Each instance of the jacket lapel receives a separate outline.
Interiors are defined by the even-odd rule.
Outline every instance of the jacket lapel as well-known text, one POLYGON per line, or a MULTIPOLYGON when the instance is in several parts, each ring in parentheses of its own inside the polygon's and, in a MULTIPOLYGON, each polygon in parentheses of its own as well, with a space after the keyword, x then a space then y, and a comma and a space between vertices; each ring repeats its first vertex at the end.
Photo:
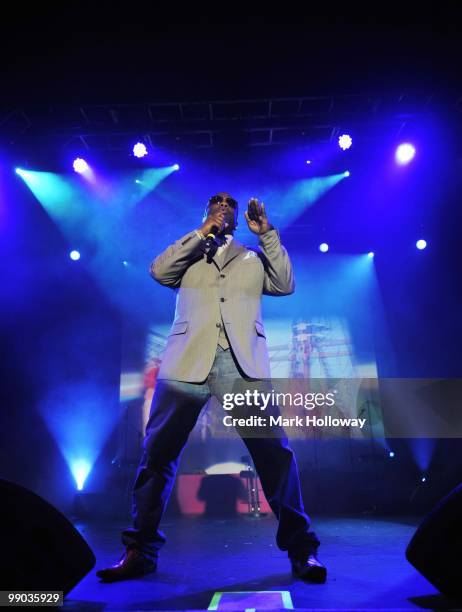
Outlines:
POLYGON ((222 269, 230 263, 234 259, 240 254, 246 251, 246 247, 239 242, 235 239, 233 239, 230 245, 225 250, 221 257, 217 258, 218 259, 217 263, 222 269))

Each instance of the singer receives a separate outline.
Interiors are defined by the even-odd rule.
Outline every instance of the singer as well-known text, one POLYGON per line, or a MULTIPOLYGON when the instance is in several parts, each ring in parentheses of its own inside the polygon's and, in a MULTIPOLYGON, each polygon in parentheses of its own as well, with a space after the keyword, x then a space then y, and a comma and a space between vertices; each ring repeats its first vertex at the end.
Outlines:
MULTIPOLYGON (((121 532, 126 551, 115 565, 98 571, 97 575, 105 581, 117 581, 156 571, 159 551, 167 541, 159 526, 172 489, 180 454, 203 407, 213 394, 222 402, 224 394, 231 391, 236 380, 262 380, 270 378, 269 356, 261 313, 261 295, 284 296, 294 292, 295 286, 291 262, 277 231, 269 222, 264 204, 252 197, 244 214, 249 230, 259 237, 259 248, 248 248, 233 238, 238 222, 238 202, 225 192, 221 192, 209 199, 201 227, 192 230, 156 257, 151 265, 151 275, 159 283, 177 291, 175 316, 160 369, 147 425, 142 454, 133 491, 133 527, 121 532)), ((324 582, 328 571, 316 556, 320 540, 310 528, 310 521, 304 510, 301 498, 298 467, 292 450, 282 429, 277 437, 242 437, 254 461, 266 497, 278 521, 276 540, 278 547, 288 553, 294 575, 310 582, 324 582)))

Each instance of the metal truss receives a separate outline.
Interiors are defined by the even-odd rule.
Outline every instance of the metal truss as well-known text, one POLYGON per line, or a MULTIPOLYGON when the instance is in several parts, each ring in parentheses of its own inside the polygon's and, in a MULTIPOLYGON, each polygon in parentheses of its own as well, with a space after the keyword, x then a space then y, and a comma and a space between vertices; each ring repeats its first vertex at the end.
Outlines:
POLYGON ((222 100, 187 102, 161 102, 140 104, 56 105, 3 109, 0 113, 0 135, 22 144, 36 144, 45 139, 48 146, 63 149, 82 148, 97 151, 126 151, 135 140, 140 140, 153 147, 169 149, 210 148, 226 145, 237 145, 249 147, 260 147, 280 145, 308 145, 334 141, 344 130, 354 134, 356 142, 375 138, 378 130, 386 130, 390 136, 398 136, 405 127, 432 113, 460 114, 462 108, 461 97, 444 96, 426 92, 377 95, 338 95, 289 98, 274 98, 243 100, 222 100))

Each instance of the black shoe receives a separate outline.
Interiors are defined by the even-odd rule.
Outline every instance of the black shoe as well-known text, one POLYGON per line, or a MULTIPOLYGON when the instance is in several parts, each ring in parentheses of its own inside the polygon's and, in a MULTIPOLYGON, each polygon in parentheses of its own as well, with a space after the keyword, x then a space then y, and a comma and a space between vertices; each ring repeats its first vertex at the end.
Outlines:
POLYGON ((327 568, 322 564, 313 552, 303 559, 297 559, 291 558, 292 572, 294 576, 310 582, 319 583, 323 583, 326 581, 327 573, 327 568))
POLYGON ((104 581, 110 582, 132 578, 156 571, 157 567, 157 563, 146 558, 141 552, 136 549, 127 549, 120 560, 114 566, 96 571, 96 575, 104 581))

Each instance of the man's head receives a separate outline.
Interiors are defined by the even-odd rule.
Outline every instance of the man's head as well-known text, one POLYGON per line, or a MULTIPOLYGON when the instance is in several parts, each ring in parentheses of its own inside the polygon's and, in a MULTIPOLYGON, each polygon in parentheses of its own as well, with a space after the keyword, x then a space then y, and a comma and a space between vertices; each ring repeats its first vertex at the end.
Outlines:
POLYGON ((225 215, 225 220, 227 225, 223 233, 234 233, 235 230, 238 224, 238 203, 228 192, 219 192, 212 196, 208 201, 204 215, 204 220, 211 213, 222 211, 225 215))

